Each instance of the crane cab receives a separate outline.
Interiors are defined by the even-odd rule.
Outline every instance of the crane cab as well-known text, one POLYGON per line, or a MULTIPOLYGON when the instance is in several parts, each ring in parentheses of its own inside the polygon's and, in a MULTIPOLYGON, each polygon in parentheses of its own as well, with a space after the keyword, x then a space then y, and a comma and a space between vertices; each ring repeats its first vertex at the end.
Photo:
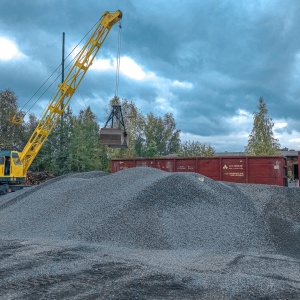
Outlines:
POLYGON ((0 182, 5 183, 19 183, 24 181, 25 180, 25 176, 23 174, 23 166, 20 160, 19 154, 17 151, 3 150, 1 151, 0 152, 0 182))

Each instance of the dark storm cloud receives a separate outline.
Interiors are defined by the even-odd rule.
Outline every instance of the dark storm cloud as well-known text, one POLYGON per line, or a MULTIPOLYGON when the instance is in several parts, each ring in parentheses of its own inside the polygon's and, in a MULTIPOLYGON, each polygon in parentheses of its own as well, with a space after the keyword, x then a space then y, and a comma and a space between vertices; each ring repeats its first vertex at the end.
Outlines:
MULTIPOLYGON (((155 0, 133 1, 100 1, 14 0, 2 0, 0 15, 0 36, 10 38, 27 58, 18 60, 0 61, 0 90, 11 88, 16 92, 21 102, 29 98, 61 62, 61 34, 66 31, 66 47, 68 51, 78 42, 97 21, 105 10, 114 11, 119 9, 123 12, 121 56, 129 57, 142 68, 145 76, 140 79, 120 75, 120 97, 131 100, 145 113, 152 112, 164 114, 167 108, 175 115, 178 128, 188 137, 193 136, 217 146, 217 150, 242 151, 252 127, 252 113, 257 110, 258 99, 263 96, 268 108, 268 113, 275 122, 288 123, 279 129, 283 146, 292 146, 300 149, 300 140, 295 142, 300 134, 299 121, 300 109, 299 100, 300 84, 300 39, 297 34, 300 27, 300 2, 296 0, 279 1, 275 0, 250 0, 240 1, 230 0, 208 1, 180 0, 164 1, 155 0), (225 136, 236 137, 236 142, 226 143, 225 136)), ((103 108, 114 94, 115 84, 115 71, 102 71, 90 70, 76 93, 74 105, 83 98, 93 103, 98 110, 103 108)), ((116 25, 112 30, 97 57, 110 60, 116 56, 118 29, 116 25)))

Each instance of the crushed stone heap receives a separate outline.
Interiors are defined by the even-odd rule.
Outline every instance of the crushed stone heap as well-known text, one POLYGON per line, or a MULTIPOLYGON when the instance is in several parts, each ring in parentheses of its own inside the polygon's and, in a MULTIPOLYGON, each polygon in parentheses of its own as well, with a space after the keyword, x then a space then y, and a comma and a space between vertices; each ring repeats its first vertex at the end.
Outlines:
POLYGON ((109 242, 121 246, 144 249, 168 250, 187 249, 208 252, 265 252, 300 257, 300 189, 272 186, 227 183, 215 181, 195 173, 169 173, 156 169, 140 167, 125 170, 112 174, 101 172, 92 172, 63 176, 48 181, 38 186, 0 197, 0 238, 16 239, 72 240, 96 243, 109 242))

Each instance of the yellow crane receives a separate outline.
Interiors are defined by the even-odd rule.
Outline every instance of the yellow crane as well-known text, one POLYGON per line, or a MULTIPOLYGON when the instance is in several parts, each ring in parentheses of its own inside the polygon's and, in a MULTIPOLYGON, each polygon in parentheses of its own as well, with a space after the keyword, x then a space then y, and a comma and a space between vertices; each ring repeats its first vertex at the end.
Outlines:
MULTIPOLYGON (((24 182, 28 170, 30 166, 64 111, 68 105, 72 97, 90 66, 112 27, 122 18, 122 12, 118 10, 113 13, 105 12, 96 27, 89 39, 79 53, 70 70, 62 83, 58 85, 56 93, 50 102, 39 122, 24 148, 21 152, 10 150, 4 150, 0 151, 0 194, 4 194, 11 189, 14 189, 14 185, 24 182)), ((16 119, 16 122, 21 121, 16 119)))

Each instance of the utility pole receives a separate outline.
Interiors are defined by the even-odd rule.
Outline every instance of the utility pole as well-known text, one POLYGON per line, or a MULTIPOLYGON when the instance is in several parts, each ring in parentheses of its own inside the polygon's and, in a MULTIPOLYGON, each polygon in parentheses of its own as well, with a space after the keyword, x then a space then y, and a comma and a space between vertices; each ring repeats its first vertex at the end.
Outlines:
MULTIPOLYGON (((62 39, 62 71, 61 73, 62 75, 61 81, 63 84, 64 80, 64 71, 65 53, 65 32, 63 32, 62 39)), ((63 144, 63 112, 61 115, 61 124, 60 141, 60 146, 62 152, 63 148, 62 150, 63 144)), ((62 110, 63 108, 63 102, 61 108, 62 110)))
MULTIPOLYGON (((62 74, 61 72, 62 76, 61 81, 63 84, 64 78, 64 69, 65 53, 65 32, 63 32, 62 41, 62 65, 61 63, 62 67, 62 74)), ((61 128, 63 125, 63 112, 61 115, 61 128)), ((63 108, 62 106, 61 108, 63 108)))

